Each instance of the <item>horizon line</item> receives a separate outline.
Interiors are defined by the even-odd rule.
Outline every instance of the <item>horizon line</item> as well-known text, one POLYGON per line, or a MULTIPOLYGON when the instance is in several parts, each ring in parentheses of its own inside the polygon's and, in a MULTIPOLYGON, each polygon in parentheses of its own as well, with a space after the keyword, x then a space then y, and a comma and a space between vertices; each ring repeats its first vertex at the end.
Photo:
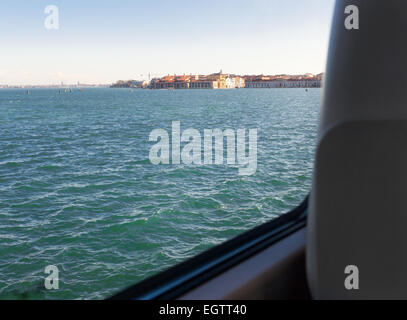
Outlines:
MULTIPOLYGON (((69 87, 92 86, 104 86, 111 85, 119 81, 148 81, 145 79, 141 79, 137 80, 138 77, 134 77, 136 78, 113 80, 115 81, 109 82, 93 83, 89 83, 78 81, 75 83, 64 83, 62 80, 61 83, 37 83, 31 84, 1 83, 0 81, 0 88, 9 87, 27 87, 31 86, 32 87, 36 86, 41 87, 65 87, 65 86, 69 87)), ((296 76, 310 74, 315 75, 319 75, 325 72, 313 73, 307 72, 303 73, 292 74, 288 73, 268 74, 260 73, 262 74, 247 74, 223 73, 223 74, 239 76, 239 77, 252 76, 277 76, 281 75, 288 76, 296 76)), ((164 75, 151 77, 151 79, 155 79, 164 77, 169 76, 175 76, 198 75, 206 75, 202 73, 191 73, 175 74, 168 73, 164 75)), ((211 73, 207 75, 216 74, 217 73, 211 73)), ((219 71, 222 72, 222 70, 219 71)))

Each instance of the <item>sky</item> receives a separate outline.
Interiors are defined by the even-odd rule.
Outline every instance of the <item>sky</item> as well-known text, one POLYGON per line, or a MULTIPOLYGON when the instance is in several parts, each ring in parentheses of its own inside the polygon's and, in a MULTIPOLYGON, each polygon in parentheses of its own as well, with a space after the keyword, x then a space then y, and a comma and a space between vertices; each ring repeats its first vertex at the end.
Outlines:
POLYGON ((148 73, 152 77, 170 74, 208 74, 221 70, 225 73, 246 74, 288 74, 319 73, 324 71, 334 0, 178 0, 174 1, 162 0, 83 0, 79 1, 65 0, 1 0, 0 5, 0 84, 18 85, 27 84, 90 83, 111 83, 121 79, 148 79, 148 73), (48 30, 43 23, 48 15, 44 11, 48 5, 56 5, 59 11, 59 29, 48 30))

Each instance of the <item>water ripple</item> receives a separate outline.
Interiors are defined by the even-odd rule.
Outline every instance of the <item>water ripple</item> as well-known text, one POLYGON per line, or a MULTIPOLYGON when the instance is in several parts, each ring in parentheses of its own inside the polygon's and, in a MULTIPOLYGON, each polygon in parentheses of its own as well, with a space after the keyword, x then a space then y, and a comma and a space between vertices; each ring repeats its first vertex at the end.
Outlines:
POLYGON ((40 89, 26 95, 24 90, 0 90, 0 97, 0 233, 0 298, 35 299, 100 299, 264 222, 277 217, 300 203, 309 190, 316 133, 320 90, 285 89, 265 90, 181 90, 177 92, 141 90, 92 89, 59 95, 57 90, 40 89), (238 176, 238 166, 152 165, 148 159, 150 144, 147 137, 153 129, 162 128, 170 132, 172 120, 180 120, 182 130, 191 127, 197 129, 258 128, 258 165, 256 174, 249 177, 238 176), (51 263, 60 268, 60 290, 43 290, 44 267, 51 263))

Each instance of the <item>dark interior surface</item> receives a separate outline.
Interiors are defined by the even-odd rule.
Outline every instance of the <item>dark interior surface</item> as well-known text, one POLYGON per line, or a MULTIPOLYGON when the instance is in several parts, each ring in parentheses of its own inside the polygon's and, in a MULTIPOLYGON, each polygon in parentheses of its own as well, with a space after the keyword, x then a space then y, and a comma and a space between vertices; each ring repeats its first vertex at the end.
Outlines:
POLYGON ((306 228, 303 228, 253 256, 241 263, 213 278, 194 289, 181 296, 180 299, 206 300, 213 299, 251 300, 284 299, 292 300, 293 299, 310 299, 306 278, 305 265, 305 240, 306 228))

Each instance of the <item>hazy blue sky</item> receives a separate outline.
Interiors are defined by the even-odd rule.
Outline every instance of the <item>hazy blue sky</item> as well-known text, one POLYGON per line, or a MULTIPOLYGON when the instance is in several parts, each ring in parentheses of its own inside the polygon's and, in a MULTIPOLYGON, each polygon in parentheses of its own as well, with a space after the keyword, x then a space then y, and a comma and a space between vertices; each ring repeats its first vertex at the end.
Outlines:
POLYGON ((326 52, 334 0, 208 0, 204 1, 190 0, 154 0, 121 0, 117 1, 89 0, 76 1, 68 0, 1 0, 0 5, 0 84, 19 84, 74 83, 78 81, 89 83, 110 83, 119 79, 145 78, 150 71, 153 76, 171 73, 210 73, 222 70, 227 73, 250 74, 307 73, 318 73, 324 70, 326 52), (43 11, 47 5, 56 5, 59 9, 60 30, 48 30, 43 26, 46 15, 43 11))

